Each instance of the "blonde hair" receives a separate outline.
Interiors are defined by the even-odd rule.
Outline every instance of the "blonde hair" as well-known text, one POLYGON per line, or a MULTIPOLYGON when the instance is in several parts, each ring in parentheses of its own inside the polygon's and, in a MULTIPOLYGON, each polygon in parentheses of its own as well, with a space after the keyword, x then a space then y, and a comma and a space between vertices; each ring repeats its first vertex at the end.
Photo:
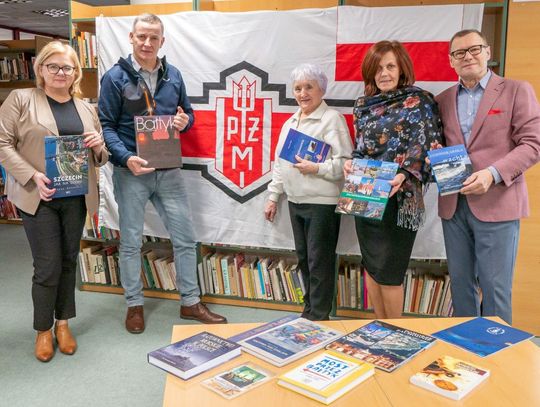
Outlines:
POLYGON ((77 55, 73 48, 69 45, 58 41, 51 41, 41 49, 38 55, 37 55, 33 66, 36 78, 35 81, 37 87, 43 89, 44 87, 44 80, 40 68, 47 59, 56 54, 65 54, 70 58, 74 66, 74 73, 73 71, 74 80, 69 89, 70 96, 81 97, 80 83, 82 79, 82 69, 77 55))

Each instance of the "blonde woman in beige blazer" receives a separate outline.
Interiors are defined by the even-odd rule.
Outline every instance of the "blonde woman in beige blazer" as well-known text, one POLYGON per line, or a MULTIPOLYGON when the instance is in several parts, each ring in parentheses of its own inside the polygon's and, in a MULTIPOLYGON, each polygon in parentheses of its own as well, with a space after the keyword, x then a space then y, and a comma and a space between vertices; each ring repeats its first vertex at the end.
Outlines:
POLYGON ((79 98, 82 70, 76 54, 70 46, 54 40, 45 46, 37 56, 34 65, 37 88, 13 90, 0 108, 0 163, 7 171, 6 189, 8 198, 19 208, 32 253, 34 264, 32 295, 34 307, 34 328, 37 332, 35 355, 38 360, 48 362, 54 355, 53 326, 59 350, 66 354, 73 354, 78 346, 66 322, 75 316, 75 296, 76 262, 87 209, 92 215, 98 211, 98 194, 95 168, 107 162, 109 154, 104 144, 99 121, 94 108, 79 98), (45 175, 44 137, 50 135, 60 135, 84 134, 84 144, 89 148, 88 161, 88 194, 84 196, 73 196, 65 198, 54 198, 55 189, 47 188, 50 181, 45 175))

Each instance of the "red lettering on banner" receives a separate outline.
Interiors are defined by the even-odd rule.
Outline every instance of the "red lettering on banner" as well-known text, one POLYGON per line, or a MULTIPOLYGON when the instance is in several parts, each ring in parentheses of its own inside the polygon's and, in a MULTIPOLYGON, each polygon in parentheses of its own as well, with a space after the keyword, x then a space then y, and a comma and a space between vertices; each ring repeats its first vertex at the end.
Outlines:
MULTIPOLYGON (((448 53, 448 42, 402 42, 410 55, 414 66, 416 79, 418 81, 455 81, 459 78, 449 64, 448 53)), ((362 81, 361 65, 365 55, 373 43, 365 44, 336 44, 336 71, 335 73, 336 81, 362 81)))

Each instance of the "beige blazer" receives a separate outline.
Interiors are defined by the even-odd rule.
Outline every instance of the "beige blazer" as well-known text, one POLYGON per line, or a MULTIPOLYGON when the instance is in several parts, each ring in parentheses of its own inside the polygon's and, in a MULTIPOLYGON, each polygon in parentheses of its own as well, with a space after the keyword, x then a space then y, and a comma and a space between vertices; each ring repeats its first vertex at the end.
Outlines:
MULTIPOLYGON (((8 198, 19 209, 30 214, 35 214, 40 202, 39 192, 32 178, 33 174, 37 171, 45 173, 44 144, 44 137, 48 135, 58 135, 58 129, 44 91, 36 88, 30 89, 19 89, 12 91, 0 108, 0 163, 5 169, 8 174, 5 187, 8 198)), ((87 209, 90 214, 97 213, 99 200, 95 167, 105 164, 108 160, 109 156, 108 150, 103 146, 100 162, 96 162, 96 158, 93 153, 89 153, 89 193, 85 196, 87 209)), ((84 127, 84 132, 96 130, 101 134, 101 127, 94 107, 77 98, 73 98, 75 105, 84 127)))

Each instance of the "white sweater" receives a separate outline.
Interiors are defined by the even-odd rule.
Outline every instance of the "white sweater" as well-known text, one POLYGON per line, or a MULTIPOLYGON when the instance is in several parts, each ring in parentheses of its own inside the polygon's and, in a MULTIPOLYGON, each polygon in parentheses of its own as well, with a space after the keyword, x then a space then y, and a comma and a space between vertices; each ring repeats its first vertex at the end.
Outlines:
POLYGON ((268 187, 270 194, 269 199, 277 203, 281 194, 285 193, 289 201, 295 203, 336 204, 343 184, 343 163, 350 158, 353 148, 351 138, 344 117, 338 112, 330 108, 323 100, 318 108, 307 117, 300 119, 300 109, 283 124, 275 152, 275 156, 272 180, 268 187), (293 128, 330 145, 330 150, 326 160, 318 165, 319 169, 317 174, 310 174, 304 175, 288 161, 278 158, 290 128, 293 128))

